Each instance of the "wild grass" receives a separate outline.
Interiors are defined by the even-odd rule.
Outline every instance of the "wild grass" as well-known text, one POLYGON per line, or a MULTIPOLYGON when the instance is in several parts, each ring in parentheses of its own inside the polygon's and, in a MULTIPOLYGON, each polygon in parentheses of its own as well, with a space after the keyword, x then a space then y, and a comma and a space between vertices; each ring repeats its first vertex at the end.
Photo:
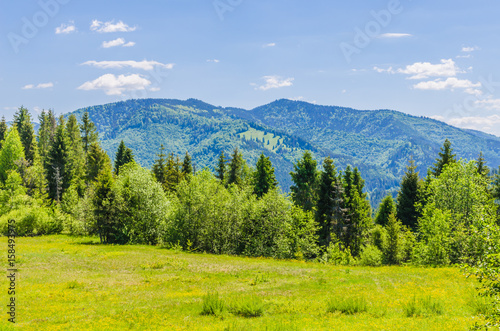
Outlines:
MULTIPOLYGON (((380 267, 349 267, 299 261, 278 261, 270 259, 218 256, 200 253, 188 253, 148 246, 114 246, 100 245, 97 238, 79 238, 63 236, 20 238, 16 241, 16 253, 19 260, 16 298, 18 314, 15 330, 286 330, 465 330, 481 319, 477 312, 484 311, 486 303, 472 298, 470 294, 477 285, 472 279, 468 279, 456 268, 380 267)), ((1 304, 7 304, 7 279, 0 280, 1 304)), ((0 330, 12 329, 5 316, 0 318, 0 330)), ((5 237, 1 244, 8 247, 5 237)))

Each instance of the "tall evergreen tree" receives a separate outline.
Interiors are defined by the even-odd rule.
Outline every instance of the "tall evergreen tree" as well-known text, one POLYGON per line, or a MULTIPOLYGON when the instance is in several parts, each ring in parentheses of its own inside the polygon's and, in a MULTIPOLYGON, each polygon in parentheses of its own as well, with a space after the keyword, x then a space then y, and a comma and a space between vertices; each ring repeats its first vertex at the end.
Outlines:
POLYGON ((70 114, 66 127, 66 133, 68 145, 67 162, 67 166, 68 178, 70 182, 80 186, 80 182, 84 180, 85 174, 85 163, 86 163, 84 150, 79 127, 76 116, 74 114, 70 114))
POLYGON ((175 156, 174 153, 170 153, 167 159, 166 164, 166 181, 164 185, 167 191, 173 192, 176 191, 177 186, 180 182, 182 178, 182 171, 181 169, 182 165, 178 156, 175 156))
POLYGON ((33 126, 29 112, 26 108, 22 107, 14 114, 14 124, 17 128, 24 149, 25 157, 29 164, 33 164, 36 152, 36 139, 33 126))
POLYGON ((419 174, 416 170, 416 166, 414 160, 411 158, 401 182, 397 198, 397 211, 396 215, 397 219, 401 220, 402 224, 407 226, 411 229, 416 230, 417 226, 417 221, 420 215, 417 207, 417 203, 420 199, 419 189, 420 183, 419 174))
POLYGON ((47 113, 44 109, 39 116, 39 120, 40 124, 38 131, 38 152, 42 160, 44 167, 48 166, 47 165, 50 148, 53 143, 57 126, 54 113, 50 109, 47 113))
POLYGON ((218 179, 222 182, 224 182, 225 178, 227 163, 227 161, 224 154, 224 150, 223 152, 222 150, 219 156, 217 165, 215 170, 216 174, 215 174, 218 179))
POLYGON ((160 150, 160 154, 156 154, 157 158, 154 163, 152 169, 153 174, 157 181, 161 184, 165 191, 166 189, 167 191, 167 185, 166 187, 167 179, 167 166, 165 156, 166 156, 164 152, 165 148, 163 144, 161 144, 160 150))
POLYGON ((391 264, 400 264, 403 258, 403 245, 402 226, 400 221, 395 218, 397 217, 393 214, 390 214, 386 228, 387 234, 387 246, 385 252, 385 262, 391 264))
POLYGON ((477 162, 477 167, 478 173, 484 176, 484 177, 488 176, 490 171, 489 169, 486 165, 486 161, 482 152, 483 151, 481 151, 478 157, 477 162))
POLYGON ((2 118, 0 122, 0 150, 2 147, 2 143, 3 141, 6 137, 7 132, 8 128, 6 123, 5 116, 2 116, 2 118))
POLYGON ((191 156, 190 156, 188 152, 187 151, 184 157, 182 168, 182 173, 184 177, 194 174, 194 173, 191 156))
POLYGON ((379 209, 377 213, 377 215, 375 219, 375 223, 380 225, 382 226, 386 226, 388 222, 390 214, 396 214, 396 205, 391 195, 389 195, 384 198, 380 204, 379 209))
POLYGON ((319 226, 319 242, 321 246, 328 246, 331 240, 331 232, 334 231, 334 226, 342 221, 343 217, 339 217, 338 213, 342 211, 343 207, 343 200, 340 180, 337 176, 336 168, 331 158, 327 157, 323 162, 323 170, 321 173, 319 183, 318 198, 316 206, 316 220, 319 226))
POLYGON ((82 117, 82 122, 80 126, 81 135, 82 139, 84 153, 87 154, 90 148, 90 147, 93 143, 98 141, 98 133, 96 129, 95 124, 90 120, 89 113, 85 112, 82 117))
POLYGON ((122 139, 119 146, 116 154, 114 171, 116 175, 119 175, 119 171, 120 167, 126 164, 134 161, 134 158, 132 150, 126 146, 123 140, 122 139))
POLYGON ((265 157, 263 152, 256 163, 256 170, 254 174, 254 193, 260 198, 269 191, 277 187, 278 183, 275 176, 273 167, 269 157, 265 157))
POLYGON ((228 185, 234 184, 241 187, 243 183, 244 161, 243 156, 238 150, 238 148, 235 148, 229 165, 227 184, 228 185))
POLYGON ((302 159, 298 160, 296 164, 294 164, 294 170, 290 174, 294 183, 294 184, 291 188, 291 195, 295 205, 299 206, 306 211, 311 211, 316 203, 316 195, 318 180, 317 162, 313 159, 312 155, 309 151, 305 151, 303 155, 302 159))
POLYGON ((47 180, 49 184, 49 197, 55 201, 59 202, 65 189, 69 187, 69 176, 67 171, 68 149, 68 144, 65 127, 65 119, 61 115, 54 139, 49 151, 47 166, 47 180))
POLYGON ((105 151, 103 150, 98 142, 93 142, 90 146, 86 158, 86 177, 87 185, 97 180, 98 175, 102 171, 107 171, 111 172, 111 162, 109 157, 105 151))
POLYGON ((451 142, 447 139, 446 139, 443 145, 443 147, 441 147, 441 152, 439 152, 439 156, 436 160, 435 164, 432 168, 432 172, 435 177, 439 177, 445 165, 456 162, 456 156, 457 155, 453 154, 453 150, 451 147, 451 142))
POLYGON ((17 169, 17 164, 15 163, 24 158, 24 149, 19 135, 15 125, 8 130, 1 150, 0 151, 0 179, 3 184, 7 179, 9 171, 17 169))

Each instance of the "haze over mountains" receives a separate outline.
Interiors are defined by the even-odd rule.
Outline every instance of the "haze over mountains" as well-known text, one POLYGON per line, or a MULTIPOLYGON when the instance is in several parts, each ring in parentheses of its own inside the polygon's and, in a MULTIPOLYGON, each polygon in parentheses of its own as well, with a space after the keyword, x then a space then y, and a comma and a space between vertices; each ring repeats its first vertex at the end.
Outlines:
POLYGON ((75 111, 78 117, 87 111, 97 126, 103 146, 113 160, 121 139, 134 151, 137 160, 142 166, 151 167, 162 143, 167 151, 182 155, 187 151, 191 154, 197 169, 206 167, 213 168, 221 151, 228 155, 237 147, 242 151, 250 166, 254 166, 259 155, 263 153, 270 158, 276 170, 277 178, 283 190, 288 191, 291 184, 290 172, 293 168, 293 164, 302 154, 304 150, 311 150, 320 164, 325 156, 332 156, 339 171, 350 165, 359 167, 374 206, 389 192, 396 193, 408 160, 413 156, 422 177, 426 175, 426 170, 434 161, 445 139, 449 139, 458 158, 476 159, 482 150, 490 168, 496 168, 500 163, 500 138, 482 132, 457 128, 429 118, 417 117, 390 110, 359 110, 334 106, 321 106, 304 102, 282 99, 251 110, 217 107, 192 98, 186 101, 166 99, 140 99, 89 107, 75 111))

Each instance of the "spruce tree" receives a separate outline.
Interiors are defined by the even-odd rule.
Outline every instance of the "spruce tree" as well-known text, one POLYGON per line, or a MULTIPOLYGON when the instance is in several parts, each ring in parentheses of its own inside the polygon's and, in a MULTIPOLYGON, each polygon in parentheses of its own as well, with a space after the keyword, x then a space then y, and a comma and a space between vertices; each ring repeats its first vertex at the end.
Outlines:
POLYGON ((86 158, 86 179, 87 185, 97 180, 98 175, 102 171, 111 171, 111 162, 107 153, 103 150, 98 142, 95 142, 90 145, 86 158))
POLYGON ((389 195, 384 198, 380 204, 379 209, 377 215, 375 219, 375 223, 380 225, 382 226, 386 226, 388 222, 390 214, 396 214, 396 205, 391 195, 389 195))
POLYGON ((254 195, 255 193, 259 199, 269 191, 277 187, 278 183, 275 176, 274 169, 270 160, 269 157, 265 157, 263 152, 256 163, 256 170, 254 174, 254 195))
POLYGON ((182 176, 181 163, 179 157, 174 155, 174 153, 169 153, 166 163, 166 181, 164 185, 167 191, 173 192, 176 191, 177 185, 181 182, 182 176))
POLYGON ((390 214, 386 228, 387 234, 387 244, 384 256, 385 258, 385 262, 389 264, 400 264, 403 258, 403 244, 402 227, 401 223, 394 214, 390 214))
POLYGON ((29 112, 26 108, 22 107, 14 114, 14 124, 17 128, 24 149, 25 157, 29 164, 33 164, 36 152, 36 139, 33 126, 29 112))
POLYGON ((339 217, 338 213, 343 211, 343 200, 342 196, 343 190, 340 189, 340 180, 337 176, 336 168, 331 158, 327 157, 323 162, 323 170, 320 176, 318 194, 318 198, 316 206, 316 221, 319 226, 319 244, 322 246, 328 246, 331 240, 331 232, 334 231, 334 226, 344 217, 339 217))
POLYGON ((84 150, 79 127, 76 116, 74 114, 70 114, 66 127, 66 133, 68 145, 67 162, 68 179, 77 186, 84 179, 85 175, 85 163, 86 163, 84 150))
POLYGON ((65 122, 62 116, 59 119, 59 124, 57 128, 53 143, 50 148, 48 156, 48 160, 46 169, 47 173, 47 180, 49 184, 49 197, 53 200, 59 202, 66 188, 69 187, 69 177, 67 172, 68 148, 68 144, 65 129, 65 122))
POLYGON ((441 152, 439 152, 439 156, 436 160, 435 164, 432 168, 432 172, 435 177, 439 177, 445 165, 450 164, 456 162, 456 155, 452 153, 454 151, 451 147, 451 142, 447 139, 446 139, 443 145, 443 147, 441 147, 441 152))
POLYGON ((44 167, 48 166, 47 165, 49 152, 54 139, 57 126, 55 119, 54 113, 50 110, 46 113, 44 109, 39 116, 40 125, 38 132, 38 152, 42 160, 44 167))
POLYGON ((240 187, 243 185, 243 180, 244 162, 243 155, 238 151, 237 147, 233 152, 231 160, 229 166, 227 184, 228 185, 234 184, 240 187))
POLYGON ((414 160, 410 159, 404 175, 401 182, 397 198, 397 211, 396 215, 397 219, 401 220, 402 224, 409 227, 411 229, 416 230, 418 218, 420 215, 417 209, 416 203, 420 200, 419 188, 420 184, 419 174, 416 170, 416 166, 414 160))
POLYGON ((6 123, 5 116, 2 116, 2 118, 0 122, 0 150, 2 147, 2 143, 3 141, 6 137, 7 132, 8 128, 6 123))
POLYGON ((166 185, 167 181, 167 169, 165 156, 166 156, 164 152, 165 148, 163 144, 161 144, 160 149, 160 153, 156 154, 157 158, 154 163, 152 169, 152 171, 156 180, 161 184, 165 191, 167 189, 166 185))
POLYGON ((306 211, 311 211, 315 205, 316 201, 316 194, 318 182, 317 162, 313 159, 312 155, 309 151, 305 151, 302 158, 294 164, 294 170, 290 174, 294 183, 291 187, 291 195, 295 204, 306 211))
POLYGON ((0 180, 4 184, 8 176, 8 172, 12 170, 17 170, 17 161, 24 159, 24 149, 19 135, 16 126, 12 126, 7 132, 6 137, 4 141, 2 149, 0 151, 0 180))
POLYGON ((486 162, 483 154, 482 151, 481 151, 476 162, 477 163, 477 167, 478 173, 485 177, 489 175, 490 170, 489 169, 486 165, 486 162))
POLYGON ((82 122, 80 126, 81 135, 82 139, 83 147, 85 154, 87 154, 90 148, 90 147, 93 143, 98 141, 98 134, 94 123, 90 120, 89 113, 85 112, 82 117, 82 122))
POLYGON ((119 173, 120 167, 128 163, 133 162, 134 162, 134 158, 132 150, 126 146, 123 140, 121 140, 121 141, 116 154, 114 170, 115 173, 118 177, 119 173))
POLYGON ((188 152, 185 153, 187 154, 185 154, 182 166, 182 173, 184 177, 188 177, 188 175, 193 175, 194 173, 191 156, 190 156, 188 152))
POLYGON ((224 154, 224 150, 223 152, 222 150, 219 156, 217 165, 215 171, 216 172, 215 176, 223 183, 225 179, 226 169, 227 165, 227 161, 224 154))

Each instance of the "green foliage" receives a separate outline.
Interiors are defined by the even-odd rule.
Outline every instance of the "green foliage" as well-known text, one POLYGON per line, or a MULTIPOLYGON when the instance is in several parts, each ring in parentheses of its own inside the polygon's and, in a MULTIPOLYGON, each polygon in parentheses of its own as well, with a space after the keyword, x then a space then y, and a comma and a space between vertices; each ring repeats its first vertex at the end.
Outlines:
POLYGON ((5 118, 5 116, 2 116, 2 118, 0 121, 0 148, 1 150, 3 141, 6 137, 6 136, 8 129, 5 118))
POLYGON ((115 161, 114 166, 114 174, 119 175, 121 167, 131 162, 134 162, 134 156, 132 150, 126 146, 123 140, 120 143, 120 144, 116 153, 115 161))
POLYGON ((368 304, 366 298, 362 296, 343 296, 341 297, 333 297, 328 303, 327 312, 331 313, 338 312, 349 315, 352 315, 366 312, 368 309, 368 304))
POLYGON ((405 304, 404 309, 406 317, 426 317, 440 315, 444 313, 443 303, 439 300, 435 299, 430 296, 421 297, 417 299, 414 295, 413 298, 405 304))
POLYGON ((263 195, 276 188, 278 184, 275 177, 274 172, 274 168, 271 163, 269 157, 265 157, 262 153, 256 165, 256 169, 254 173, 254 194, 256 194, 258 198, 261 198, 263 195))
POLYGON ((20 107, 14 115, 14 125, 17 129, 24 149, 24 154, 27 161, 32 164, 35 158, 37 146, 34 130, 31 118, 31 116, 26 108, 20 107))
POLYGON ((443 170, 446 165, 452 164, 456 162, 456 156, 457 155, 453 154, 453 150, 451 147, 451 142, 447 139, 446 139, 443 145, 443 147, 441 147, 441 152, 439 152, 439 156, 436 160, 433 167, 432 168, 432 172, 435 177, 439 177, 443 170))
POLYGON ((0 180, 3 184, 7 179, 9 171, 17 169, 16 161, 19 161, 20 159, 24 159, 24 149, 17 130, 15 127, 11 127, 8 131, 1 150, 0 151, 0 180))
POLYGON ((215 170, 215 176, 222 182, 224 182, 226 173, 227 161, 224 154, 224 151, 221 151, 218 160, 215 170))
POLYGON ((386 226, 387 238, 387 242, 386 247, 384 253, 384 257, 385 261, 389 264, 400 264, 403 259, 404 249, 404 245, 402 229, 402 225, 400 221, 396 219, 396 215, 390 214, 388 222, 386 226))
POLYGON ((90 119, 89 114, 88 112, 84 112, 81 121, 83 122, 80 124, 81 140, 82 138, 83 147, 85 154, 87 154, 92 144, 96 143, 98 140, 98 133, 95 125, 90 119))
POLYGON ((205 315, 222 316, 226 309, 227 308, 225 302, 221 299, 219 297, 219 293, 217 292, 208 292, 203 298, 203 304, 202 308, 201 315, 205 315))
POLYGON ((419 202, 419 194, 418 194, 421 184, 420 185, 419 173, 417 172, 414 160, 411 158, 401 182, 397 198, 397 218, 401 220, 402 224, 414 230, 417 228, 417 220, 419 216, 417 209, 417 205, 419 202))
POLYGON ((387 195, 382 201, 380 205, 375 219, 375 223, 382 226, 386 226, 388 222, 389 218, 390 215, 396 213, 396 206, 392 197, 393 196, 387 195))
POLYGON ((295 204, 307 211, 311 211, 316 203, 316 193, 318 182, 317 162, 313 158, 311 152, 305 151, 301 159, 294 164, 294 170, 290 174, 294 183, 294 185, 290 188, 292 198, 295 204))
POLYGON ((371 244, 378 248, 382 253, 386 250, 387 244, 388 236, 386 228, 378 224, 376 224, 370 231, 371 244))
POLYGON ((248 318, 259 317, 263 315, 265 311, 265 306, 263 300, 255 295, 251 295, 253 296, 245 297, 241 298, 232 305, 230 309, 231 313, 244 317, 248 318))
POLYGON ((228 166, 227 185, 235 184, 239 187, 243 186, 244 166, 245 161, 244 161, 242 153, 238 151, 237 147, 233 152, 231 159, 228 166))
POLYGON ((182 174, 185 178, 189 176, 194 174, 194 171, 191 157, 187 151, 186 154, 185 154, 182 166, 182 174))
POLYGON ((364 247, 360 255, 359 262, 360 265, 365 266, 379 266, 382 264, 383 260, 383 254, 381 250, 377 247, 373 245, 369 245, 365 247, 364 247))
POLYGON ((332 240, 324 253, 317 259, 321 262, 327 263, 335 265, 349 265, 353 264, 355 260, 351 254, 349 247, 345 247, 336 237, 332 236, 332 240))
POLYGON ((433 203, 426 205, 423 211, 423 215, 419 220, 418 229, 420 236, 420 240, 416 252, 416 258, 418 263, 426 265, 445 265, 449 264, 451 228, 451 213, 448 211, 444 211, 437 209, 433 203))
POLYGON ((65 122, 63 117, 61 116, 59 120, 59 124, 57 127, 54 139, 49 150, 48 158, 46 165, 47 180, 49 184, 49 197, 53 200, 59 202, 64 192, 70 185, 70 179, 68 165, 68 140, 65 128, 65 122))
POLYGON ((107 154, 101 147, 99 143, 95 142, 91 144, 86 157, 86 181, 88 184, 93 182, 97 180, 99 173, 111 171, 111 162, 107 154))

